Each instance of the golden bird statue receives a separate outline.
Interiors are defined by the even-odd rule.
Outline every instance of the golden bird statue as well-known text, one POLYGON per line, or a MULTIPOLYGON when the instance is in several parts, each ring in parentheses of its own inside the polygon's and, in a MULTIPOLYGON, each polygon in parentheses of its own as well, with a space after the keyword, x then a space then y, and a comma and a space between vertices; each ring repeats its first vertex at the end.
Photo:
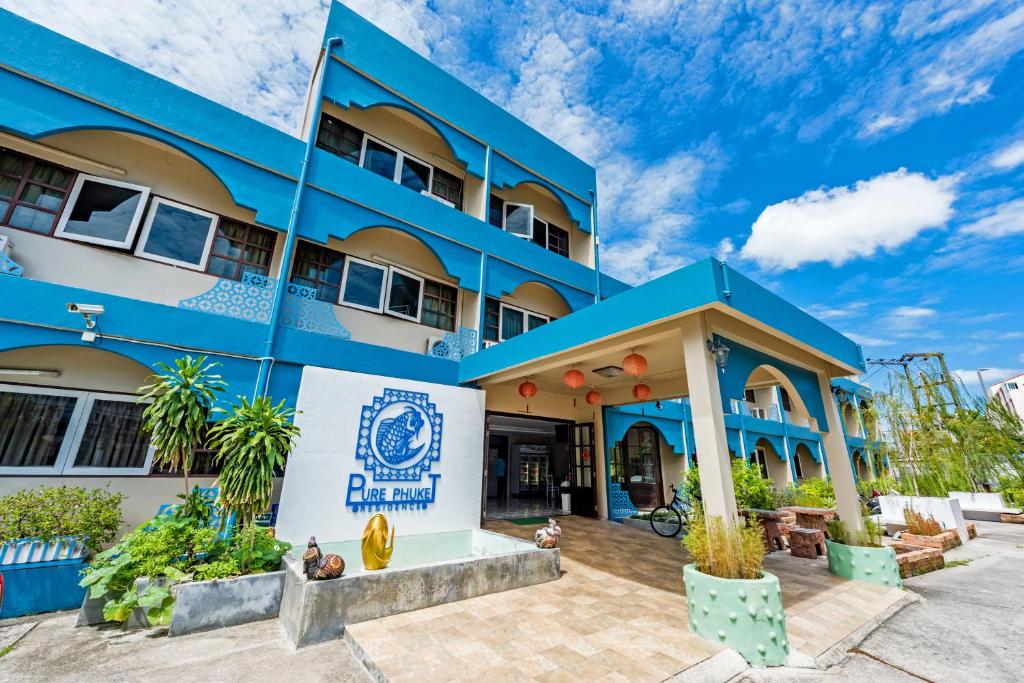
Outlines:
POLYGON ((391 559, 394 548, 394 540, 395 528, 391 527, 390 544, 388 542, 388 523, 386 517, 378 512, 369 519, 362 536, 361 551, 365 570, 379 570, 387 567, 391 559))

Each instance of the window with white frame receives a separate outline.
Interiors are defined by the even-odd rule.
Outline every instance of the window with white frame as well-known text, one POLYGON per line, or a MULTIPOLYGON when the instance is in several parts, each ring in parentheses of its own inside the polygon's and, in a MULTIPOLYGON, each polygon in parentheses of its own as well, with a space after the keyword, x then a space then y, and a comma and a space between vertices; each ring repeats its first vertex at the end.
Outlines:
POLYGON ((524 309, 508 305, 502 302, 498 302, 498 337, 495 341, 505 341, 549 322, 550 318, 524 309))
POLYGON ((142 429, 144 405, 138 405, 136 396, 14 385, 0 385, 0 474, 26 475, 35 474, 50 475, 69 474, 80 475, 99 474, 144 475, 149 473, 153 455, 148 436, 142 429))
POLYGON ((764 479, 768 479, 769 477, 767 461, 767 455, 765 449, 760 447, 757 447, 751 459, 751 464, 756 465, 764 479))
POLYGON ((384 289, 387 278, 388 267, 379 264, 349 256, 345 262, 340 301, 344 305, 375 312, 383 312, 385 294, 384 289))
POLYGON ((80 174, 76 180, 54 235, 75 240, 107 246, 130 248, 137 232, 150 192, 148 187, 88 175, 80 174))
POLYGON ((804 477, 802 467, 802 463, 801 458, 799 452, 794 452, 792 458, 793 456, 793 461, 795 474, 797 480, 802 480, 804 477))
POLYGON ((183 204, 156 196, 151 203, 139 243, 135 251, 136 255, 152 260, 199 270, 205 269, 219 219, 217 215, 183 204))
POLYGON ((389 271, 388 286, 385 308, 385 312, 391 315, 416 322, 419 321, 422 305, 423 287, 424 279, 417 276, 392 267, 389 271))
POLYGON ((533 239, 534 221, 534 206, 527 204, 509 202, 504 202, 503 229, 513 235, 526 239, 533 239))
POLYGON ((370 136, 365 134, 363 142, 360 165, 369 170, 417 192, 431 193, 433 168, 434 167, 411 156, 400 150, 370 136))

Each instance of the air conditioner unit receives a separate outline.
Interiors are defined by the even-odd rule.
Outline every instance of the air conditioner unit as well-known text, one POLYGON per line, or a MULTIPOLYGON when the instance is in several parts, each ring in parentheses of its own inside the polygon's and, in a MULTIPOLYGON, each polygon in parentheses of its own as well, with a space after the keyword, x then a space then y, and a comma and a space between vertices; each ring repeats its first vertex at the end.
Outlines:
POLYGON ((751 416, 755 418, 762 419, 768 419, 768 412, 766 409, 759 407, 751 407, 751 416))
POLYGON ((429 355, 437 345, 441 344, 444 340, 444 337, 432 336, 427 338, 425 353, 429 355))
POLYGON ((432 199, 448 206, 453 209, 457 207, 453 202, 436 195, 432 193, 427 190, 421 190, 420 193, 421 194, 432 199))
POLYGON ((483 343, 483 348, 488 348, 497 344, 498 343, 497 341, 489 340, 484 340, 483 343))
POLYGON ((10 241, 8 236, 4 235, 0 235, 0 254, 10 256, 14 244, 10 241))

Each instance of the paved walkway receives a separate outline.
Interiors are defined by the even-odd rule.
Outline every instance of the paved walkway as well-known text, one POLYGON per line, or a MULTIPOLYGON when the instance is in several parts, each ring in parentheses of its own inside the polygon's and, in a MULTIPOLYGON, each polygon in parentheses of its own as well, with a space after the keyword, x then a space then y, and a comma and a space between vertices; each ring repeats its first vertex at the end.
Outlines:
POLYGON ((1024 525, 978 522, 978 537, 967 544, 946 553, 947 562, 961 560, 969 563, 908 579, 905 585, 924 599, 908 607, 883 624, 853 650, 854 654, 839 666, 826 672, 780 672, 767 680, 800 682, 819 681, 908 681, 1016 683, 1024 679, 1024 649, 1021 645, 1024 631, 1024 525))
MULTIPOLYGON (((718 652, 719 647, 689 633, 681 569, 687 559, 678 541, 615 523, 577 517, 562 517, 562 576, 561 580, 350 626, 347 634, 384 676, 392 681, 507 680, 568 681, 659 681, 677 674, 718 652)), ((903 592, 835 578, 829 574, 824 561, 798 560, 779 552, 766 557, 766 569, 780 576, 791 646, 814 658, 902 598, 903 592)), ((488 529, 530 539, 535 528, 499 521, 488 524, 488 529)))

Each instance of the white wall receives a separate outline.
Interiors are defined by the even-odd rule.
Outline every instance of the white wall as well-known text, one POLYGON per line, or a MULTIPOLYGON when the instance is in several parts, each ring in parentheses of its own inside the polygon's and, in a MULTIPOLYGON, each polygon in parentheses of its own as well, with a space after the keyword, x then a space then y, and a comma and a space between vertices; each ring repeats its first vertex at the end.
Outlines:
MULTIPOLYGON (((287 467, 283 485, 277 530, 279 537, 294 543, 305 543, 312 534, 321 542, 359 539, 373 510, 354 511, 345 505, 352 475, 365 475, 367 488, 384 488, 390 500, 396 487, 430 487, 430 478, 426 474, 414 482, 375 481, 372 473, 365 470, 363 461, 356 458, 359 432, 363 424, 363 407, 372 405, 387 389, 425 393, 443 418, 440 445, 440 459, 432 463, 429 473, 441 475, 436 484, 436 501, 423 510, 380 509, 395 527, 399 536, 478 528, 481 512, 485 394, 481 391, 307 366, 303 372, 297 403, 300 412, 295 420, 303 432, 287 467)), ((419 436, 429 439, 429 428, 419 436)))

